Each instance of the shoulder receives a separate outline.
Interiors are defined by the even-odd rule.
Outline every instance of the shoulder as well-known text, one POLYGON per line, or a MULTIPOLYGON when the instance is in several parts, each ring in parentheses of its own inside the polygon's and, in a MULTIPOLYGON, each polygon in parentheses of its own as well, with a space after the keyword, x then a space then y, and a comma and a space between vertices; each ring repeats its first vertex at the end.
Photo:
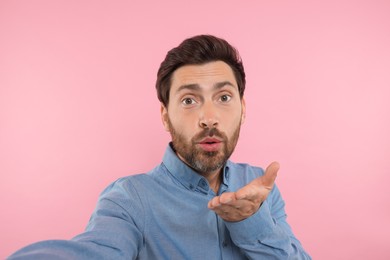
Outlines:
POLYGON ((107 186, 103 192, 103 193, 110 192, 113 190, 118 189, 127 189, 132 187, 135 183, 139 182, 143 182, 147 181, 148 178, 146 174, 144 173, 139 173, 141 174, 136 174, 123 177, 120 178, 116 180, 107 186))
POLYGON ((122 197, 120 198, 131 196, 136 194, 139 192, 136 190, 142 189, 143 186, 147 186, 150 181, 151 177, 144 173, 138 173, 140 174, 136 174, 122 177, 116 180, 111 183, 101 192, 100 197, 100 198, 105 197, 122 197))
POLYGON ((104 189, 100 195, 101 197, 112 196, 126 197, 135 195, 139 196, 156 186, 156 178, 162 171, 161 166, 159 166, 146 173, 140 173, 122 177, 118 179, 110 184, 104 189))

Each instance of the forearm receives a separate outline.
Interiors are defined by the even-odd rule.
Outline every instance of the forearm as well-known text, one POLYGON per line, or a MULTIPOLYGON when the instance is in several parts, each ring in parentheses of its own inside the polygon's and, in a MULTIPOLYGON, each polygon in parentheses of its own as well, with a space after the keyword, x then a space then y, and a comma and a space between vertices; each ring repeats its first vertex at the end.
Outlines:
POLYGON ((32 244, 19 250, 9 257, 9 259, 100 259, 135 259, 138 253, 139 243, 143 240, 142 233, 137 226, 134 219, 120 202, 125 203, 129 209, 133 209, 139 213, 141 210, 133 203, 129 203, 126 195, 121 186, 117 185, 113 187, 111 185, 100 198, 95 211, 91 218, 86 231, 75 237, 71 240, 48 240, 32 244), (119 196, 122 199, 115 199, 119 196))
POLYGON ((68 240, 48 240, 35 243, 25 247, 19 250, 6 259, 12 260, 31 259, 56 259, 60 260, 75 259, 103 259, 106 257, 117 258, 120 256, 121 252, 112 248, 107 247, 103 247, 92 242, 84 242, 68 240))
POLYGON ((296 239, 284 218, 277 220, 273 218, 267 201, 265 201, 258 211, 250 217, 242 221, 236 222, 226 222, 226 225, 229 230, 232 240, 243 252, 249 259, 259 259, 263 258, 272 259, 312 259, 304 250, 300 242, 296 239))

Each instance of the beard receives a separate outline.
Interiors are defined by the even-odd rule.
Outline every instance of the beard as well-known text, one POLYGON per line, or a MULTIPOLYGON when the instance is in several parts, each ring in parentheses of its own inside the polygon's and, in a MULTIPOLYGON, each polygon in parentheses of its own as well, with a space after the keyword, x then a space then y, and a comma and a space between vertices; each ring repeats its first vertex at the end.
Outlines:
POLYGON ((222 132, 215 128, 210 129, 206 128, 197 134, 188 142, 182 134, 175 130, 168 118, 168 123, 172 140, 173 148, 180 158, 193 169, 202 175, 221 169, 226 163, 235 149, 239 137, 241 121, 239 123, 230 139, 222 132), (219 138, 222 142, 222 148, 217 151, 205 151, 196 145, 203 139, 208 137, 214 137, 219 138))

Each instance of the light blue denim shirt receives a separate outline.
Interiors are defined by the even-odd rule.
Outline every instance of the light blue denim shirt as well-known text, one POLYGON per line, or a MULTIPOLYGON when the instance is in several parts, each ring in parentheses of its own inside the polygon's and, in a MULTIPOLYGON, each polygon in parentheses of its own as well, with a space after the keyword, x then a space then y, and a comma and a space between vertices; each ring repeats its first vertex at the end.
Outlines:
MULTIPOLYGON (((238 222, 226 222, 207 207, 208 202, 216 195, 209 186, 207 180, 195 172, 178 158, 169 145, 161 164, 146 174, 133 175, 119 179, 103 191, 85 232, 70 240, 52 240, 35 243, 16 252, 8 259, 171 259, 298 259, 310 259, 294 235, 286 220, 284 204, 276 185, 255 215, 238 222)), ((244 164, 237 164, 227 161, 223 171, 223 180, 219 192, 235 191, 264 173, 262 169, 244 164)))

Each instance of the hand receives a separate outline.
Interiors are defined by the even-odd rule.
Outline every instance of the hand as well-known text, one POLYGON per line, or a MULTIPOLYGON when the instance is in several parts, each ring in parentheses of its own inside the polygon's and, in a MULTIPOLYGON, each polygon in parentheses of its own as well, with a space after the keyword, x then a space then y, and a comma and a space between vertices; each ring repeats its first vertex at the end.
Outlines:
POLYGON ((223 220, 233 222, 240 221, 249 217, 255 213, 260 207, 263 201, 265 200, 272 189, 280 166, 278 162, 272 162, 267 168, 264 175, 255 179, 242 188, 235 192, 226 192, 209 200, 208 208, 216 212, 223 220))

